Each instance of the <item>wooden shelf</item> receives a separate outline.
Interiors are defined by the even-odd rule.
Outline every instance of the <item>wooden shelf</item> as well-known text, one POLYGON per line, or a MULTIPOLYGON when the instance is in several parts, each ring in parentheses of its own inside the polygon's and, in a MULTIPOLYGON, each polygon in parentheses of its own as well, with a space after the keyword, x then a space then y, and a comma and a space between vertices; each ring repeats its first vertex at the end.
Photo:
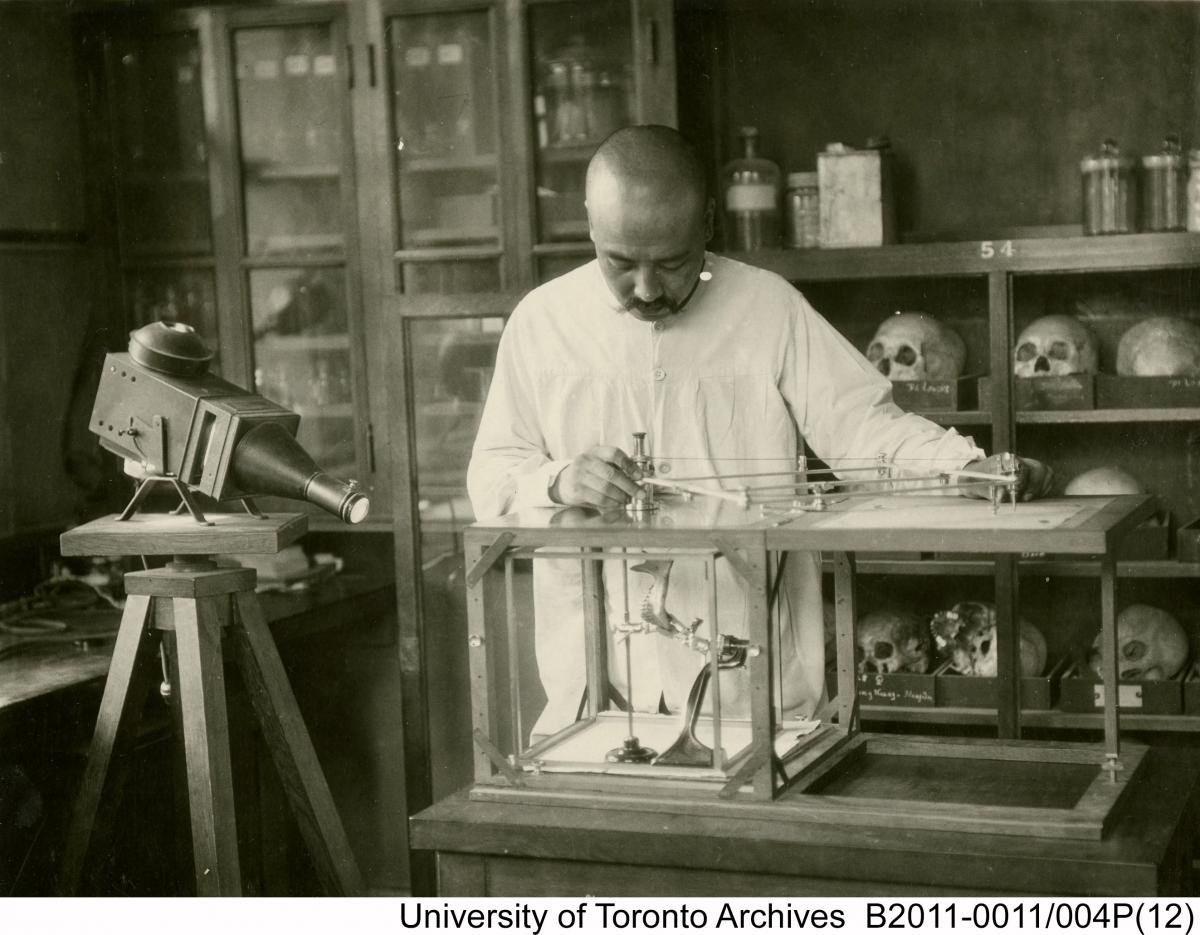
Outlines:
POLYGON ((881 247, 795 250, 777 249, 728 254, 736 259, 778 273, 790 281, 801 282, 864 279, 984 275, 995 272, 1030 273, 1056 273, 1129 270, 1200 266, 1200 233, 1164 233, 1095 237, 1077 236, 985 241, 885 245, 881 247))
POLYGON ((536 150, 539 161, 550 164, 586 164, 590 159, 601 141, 597 140, 568 146, 550 146, 536 150))
MULTIPOLYGON (((864 705, 860 710, 863 721, 936 725, 995 725, 997 712, 986 708, 942 707, 901 707, 864 705)), ((1021 712, 1022 727, 1033 728, 1092 729, 1099 731, 1103 729, 1103 713, 1073 713, 1054 710, 1025 710, 1021 712)), ((1120 719, 1122 731, 1133 730, 1175 732, 1192 732, 1200 729, 1200 717, 1185 715, 1150 715, 1121 712, 1120 719)))
POLYGON ((249 164, 245 166, 245 175, 248 180, 269 182, 278 181, 303 181, 307 180, 326 181, 337 181, 342 174, 338 166, 322 164, 312 165, 291 165, 283 163, 249 164))
POLYGON ((1075 424, 1169 422, 1200 422, 1200 408, 1143 408, 1137 409, 1049 410, 1036 411, 1019 410, 1014 414, 1018 424, 1075 424))
MULTIPOLYGON (((855 565, 860 574, 888 575, 993 576, 994 564, 988 560, 964 559, 913 559, 860 559, 855 565)), ((1200 564, 1166 559, 1162 560, 1122 561, 1117 563, 1118 577, 1151 579, 1200 578, 1200 564)), ((1019 562, 1020 574, 1029 577, 1099 577, 1100 561, 1081 558, 1077 560, 1024 559, 1019 562)), ((832 562, 823 564, 824 571, 833 572, 832 562)))
POLYGON ((439 173, 469 171, 495 171, 499 168, 497 156, 492 154, 468 156, 453 156, 439 157, 435 156, 407 157, 401 155, 399 166, 401 175, 412 173, 439 173))
POLYGON ((406 232, 405 241, 410 247, 424 247, 466 245, 477 245, 483 243, 493 243, 498 244, 500 236, 499 226, 465 227, 423 228, 406 232))
POLYGON ((912 410, 917 414, 937 424, 945 426, 974 425, 991 425, 991 413, 979 411, 926 411, 912 410))
POLYGON ((258 339, 256 343, 256 353, 269 352, 311 353, 317 351, 349 351, 350 345, 349 336, 343 332, 333 334, 307 335, 281 335, 269 334, 258 339))

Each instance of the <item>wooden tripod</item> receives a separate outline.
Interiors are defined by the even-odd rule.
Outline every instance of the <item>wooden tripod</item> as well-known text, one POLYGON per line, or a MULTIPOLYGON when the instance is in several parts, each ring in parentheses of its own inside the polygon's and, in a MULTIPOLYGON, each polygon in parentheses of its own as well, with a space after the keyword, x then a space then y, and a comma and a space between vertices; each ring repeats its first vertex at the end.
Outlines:
POLYGON ((125 575, 127 598, 84 775, 71 820, 59 885, 65 893, 77 892, 88 853, 111 833, 121 784, 122 762, 134 739, 146 694, 160 677, 159 645, 171 654, 181 715, 197 895, 241 895, 224 673, 224 651, 229 650, 236 661, 260 727, 323 886, 330 894, 351 895, 362 892, 358 869, 254 590, 257 573, 247 568, 219 568, 209 555, 236 552, 273 552, 302 535, 307 523, 299 516, 214 516, 215 528, 200 526, 190 518, 142 515, 124 521, 111 516, 63 534, 63 554, 175 554, 175 559, 165 567, 125 575), (175 640, 163 640, 163 631, 173 631, 175 640))

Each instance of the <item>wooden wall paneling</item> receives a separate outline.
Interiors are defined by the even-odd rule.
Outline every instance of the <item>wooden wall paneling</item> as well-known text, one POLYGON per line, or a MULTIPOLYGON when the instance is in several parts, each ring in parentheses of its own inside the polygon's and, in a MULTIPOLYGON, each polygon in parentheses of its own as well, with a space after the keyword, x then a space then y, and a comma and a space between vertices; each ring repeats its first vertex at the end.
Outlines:
POLYGON ((84 229, 84 166, 80 144, 80 120, 71 25, 66 6, 7 4, 0 11, 0 54, 5 64, 6 80, 0 84, 0 161, 0 233, 17 232, 69 233, 84 229))
POLYGON ((725 128, 756 124, 762 131, 762 154, 779 162, 784 172, 815 169, 815 154, 831 141, 861 146, 870 135, 889 134, 897 155, 899 229, 926 238, 1043 225, 1076 225, 1080 222, 1079 159, 1110 135, 1133 154, 1156 151, 1165 133, 1192 133, 1195 110, 1193 67, 1196 7, 1185 3, 1036 2, 964 4, 951 0, 881 0, 867 4, 828 0, 799 4, 778 0, 751 0, 729 18, 731 48, 725 128))

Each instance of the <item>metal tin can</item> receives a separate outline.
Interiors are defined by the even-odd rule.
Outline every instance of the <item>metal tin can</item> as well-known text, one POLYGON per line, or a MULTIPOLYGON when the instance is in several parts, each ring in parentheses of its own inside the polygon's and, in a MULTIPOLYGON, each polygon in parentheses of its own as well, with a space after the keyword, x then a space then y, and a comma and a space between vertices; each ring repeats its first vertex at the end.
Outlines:
POLYGON ((1083 232, 1088 235, 1129 233, 1135 230, 1136 206, 1136 184, 1133 159, 1122 156, 1115 140, 1105 139, 1098 154, 1086 157, 1080 162, 1083 203, 1083 232))
POLYGON ((1179 137, 1170 136, 1164 139, 1161 152, 1143 157, 1143 182, 1142 193, 1143 215, 1142 231, 1175 231, 1185 229, 1186 205, 1186 174, 1183 155, 1179 137))

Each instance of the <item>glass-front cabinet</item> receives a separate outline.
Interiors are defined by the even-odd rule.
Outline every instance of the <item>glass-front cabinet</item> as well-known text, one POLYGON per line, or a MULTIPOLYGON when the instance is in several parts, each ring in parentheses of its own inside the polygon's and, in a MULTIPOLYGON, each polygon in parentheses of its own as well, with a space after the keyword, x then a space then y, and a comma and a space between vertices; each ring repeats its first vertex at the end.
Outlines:
POLYGON ((299 440, 322 468, 338 475, 359 478, 355 420, 355 394, 354 363, 348 288, 348 243, 354 224, 345 171, 352 148, 346 111, 348 87, 344 32, 338 19, 292 22, 233 21, 229 30, 236 102, 237 169, 241 182, 241 290, 248 304, 254 389, 300 414, 299 440))
POLYGON ((122 293, 130 328, 164 317, 196 326, 216 354, 216 369, 226 377, 300 413, 299 440, 323 468, 371 487, 370 410, 367 399, 354 171, 348 32, 343 7, 306 4, 302 7, 196 9, 158 16, 106 17, 85 32, 104 35, 103 71, 108 113, 107 130, 96 134, 114 171, 108 191, 116 224, 122 293))

